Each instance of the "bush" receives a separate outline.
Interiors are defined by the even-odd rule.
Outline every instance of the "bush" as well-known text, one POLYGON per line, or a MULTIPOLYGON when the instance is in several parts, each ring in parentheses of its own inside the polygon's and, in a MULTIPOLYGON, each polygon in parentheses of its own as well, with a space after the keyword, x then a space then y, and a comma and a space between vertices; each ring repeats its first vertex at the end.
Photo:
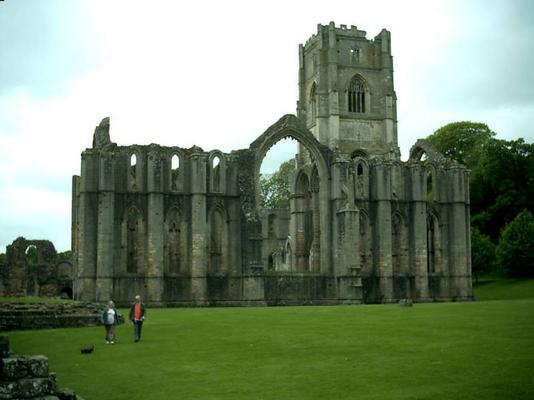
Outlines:
POLYGON ((525 209, 511 222, 502 231, 497 249, 497 258, 498 262, 505 272, 511 276, 516 277, 534 277, 534 218, 530 212, 525 209))
POLYGON ((475 280, 478 280, 479 275, 487 273, 491 271, 495 263, 495 246, 487 235, 482 234, 477 228, 472 228, 471 233, 471 248, 472 270, 475 280))

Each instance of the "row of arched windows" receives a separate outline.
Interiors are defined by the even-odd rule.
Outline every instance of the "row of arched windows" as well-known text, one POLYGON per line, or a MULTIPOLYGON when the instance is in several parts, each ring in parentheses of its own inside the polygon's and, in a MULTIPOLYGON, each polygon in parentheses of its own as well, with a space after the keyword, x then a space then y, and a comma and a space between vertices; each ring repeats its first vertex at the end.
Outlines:
MULTIPOLYGON (((174 154, 171 158, 171 170, 177 170, 179 169, 181 164, 180 161, 180 156, 176 154, 174 154)), ((212 169, 217 167, 221 162, 221 157, 218 155, 214 155, 216 156, 210 157, 210 165, 212 169)), ((133 152, 130 156, 130 168, 135 167, 136 167, 137 163, 137 154, 133 152)))
MULTIPOLYGON (((225 163, 220 152, 213 152, 209 157, 208 161, 209 165, 208 174, 210 178, 210 190, 216 192, 221 191, 223 187, 222 170, 225 163)), ((182 164, 181 160, 181 156, 175 153, 170 157, 170 191, 180 191, 182 186, 180 182, 183 172, 181 168, 182 164)), ((129 155, 128 180, 128 186, 130 190, 137 190, 137 178, 138 170, 137 166, 138 162, 138 154, 134 152, 129 155)))
MULTIPOLYGON (((391 224, 392 239, 391 243, 392 267, 394 275, 408 273, 410 268, 409 263, 409 235, 408 228, 405 217, 399 212, 392 213, 391 224)), ((441 236, 439 219, 436 213, 430 212, 427 217, 427 271, 432 274, 440 271, 442 262, 441 249, 441 236)), ((369 256, 371 252, 370 228, 367 214, 364 210, 360 210, 360 246, 361 268, 365 271, 370 271, 371 265, 369 256)))
MULTIPOLYGON (((171 273, 188 273, 188 233, 189 225, 180 209, 173 206, 167 213, 163 227, 164 271, 171 273)), ((129 206, 123 220, 122 246, 127 273, 138 273, 144 270, 146 259, 146 225, 141 211, 135 206, 129 206)), ((213 274, 226 273, 228 269, 228 259, 229 237, 228 219, 225 209, 216 206, 209 214, 208 218, 209 238, 208 247, 209 255, 207 272, 213 274)))

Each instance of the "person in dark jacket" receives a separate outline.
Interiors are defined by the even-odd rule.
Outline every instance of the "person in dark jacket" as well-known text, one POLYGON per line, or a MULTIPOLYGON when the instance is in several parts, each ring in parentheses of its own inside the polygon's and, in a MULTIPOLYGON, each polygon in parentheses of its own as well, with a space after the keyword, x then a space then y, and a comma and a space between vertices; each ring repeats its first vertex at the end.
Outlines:
POLYGON ((145 318, 146 309, 144 304, 141 301, 140 295, 135 295, 135 301, 130 308, 129 318, 132 322, 134 326, 134 338, 135 342, 139 342, 141 338, 141 331, 143 322, 145 318))
POLYGON ((109 301, 105 309, 102 314, 102 322, 105 328, 106 336, 105 341, 106 339, 106 344, 114 344, 115 340, 116 340, 115 335, 115 328, 118 323, 118 314, 113 301, 109 301))

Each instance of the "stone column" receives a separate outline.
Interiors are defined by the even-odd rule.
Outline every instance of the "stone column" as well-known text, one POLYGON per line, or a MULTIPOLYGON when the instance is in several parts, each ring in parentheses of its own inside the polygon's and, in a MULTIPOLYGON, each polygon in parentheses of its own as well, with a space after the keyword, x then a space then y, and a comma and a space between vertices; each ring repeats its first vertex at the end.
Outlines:
POLYGON ((113 264, 114 246, 114 208, 115 204, 114 181, 114 159, 112 154, 102 154, 100 158, 100 174, 99 178, 97 244, 96 297, 96 302, 104 302, 112 299, 113 295, 113 280, 114 268, 113 264))
POLYGON ((343 244, 340 240, 339 230, 342 229, 339 225, 341 223, 339 215, 336 211, 340 210, 345 206, 346 200, 346 195, 342 193, 342 188, 346 183, 347 170, 349 164, 348 160, 342 156, 338 156, 330 169, 332 178, 330 185, 320 182, 320 191, 319 191, 321 211, 325 211, 332 207, 334 212, 326 220, 324 214, 327 212, 321 213, 321 245, 329 251, 328 258, 325 253, 321 255, 321 273, 326 274, 340 275, 346 270, 343 261, 343 244), (328 241, 326 241, 326 233, 328 233, 328 241))
POLYGON ((296 255, 297 231, 298 227, 297 218, 297 199, 294 193, 291 193, 289 203, 290 203, 289 212, 290 221, 289 222, 289 229, 290 243, 292 255, 291 260, 291 264, 289 267, 291 271, 297 271, 296 264, 297 266, 296 255))
POLYGON ((241 300, 243 295, 242 276, 242 247, 241 224, 241 207, 238 184, 239 179, 238 166, 238 158, 230 154, 227 158, 227 195, 232 197, 228 203, 229 227, 229 236, 228 240, 229 246, 229 264, 228 268, 230 280, 229 293, 230 300, 241 300))
POLYGON ((410 175, 411 189, 411 201, 412 207, 410 219, 410 247, 411 261, 410 270, 415 276, 415 293, 416 299, 426 300, 429 296, 428 288, 427 243, 427 220, 426 197, 426 171, 419 166, 411 166, 409 171, 410 175))
POLYGON ((191 221, 192 241, 191 264, 191 292, 192 300, 200 305, 206 301, 207 292, 206 275, 208 256, 208 243, 207 208, 206 185, 206 175, 207 155, 203 153, 194 153, 191 157, 191 221))
POLYGON ((339 99, 340 93, 338 86, 339 73, 338 68, 339 52, 337 42, 335 23, 331 22, 328 27, 328 46, 327 55, 328 63, 326 67, 327 69, 328 83, 327 92, 328 98, 327 102, 328 108, 328 131, 330 140, 337 142, 341 140, 340 133, 339 99))
POLYGON ((455 292, 460 299, 465 299, 471 297, 471 288, 470 284, 471 272, 469 267, 470 263, 470 251, 469 244, 470 240, 469 236, 470 232, 468 208, 466 197, 468 196, 467 187, 468 183, 467 172, 459 169, 450 170, 451 176, 451 188, 453 196, 452 200, 451 223, 451 230, 450 261, 453 268, 455 292))
POLYGON ((163 161, 160 154, 154 150, 149 152, 148 158, 147 169, 148 212, 147 219, 147 267, 146 276, 148 301, 161 304, 164 300, 164 254, 163 249, 164 243, 164 209, 163 186, 163 161))
POLYGON ((86 150, 82 155, 80 183, 80 191, 77 214, 79 226, 77 255, 75 258, 75 269, 73 285, 74 299, 84 301, 96 301, 96 272, 97 216, 98 160, 97 155, 90 150, 86 150))
POLYGON ((377 263, 378 273, 380 280, 380 290, 383 303, 393 301, 393 286, 392 253, 391 205, 391 169, 390 165, 384 164, 379 164, 374 167, 373 171, 375 176, 372 199, 376 206, 374 237, 374 247, 376 251, 376 255, 375 259, 377 263))
MULTIPOLYGON (((342 269, 341 274, 336 274, 340 283, 339 288, 338 298, 344 301, 355 302, 353 301, 361 302, 363 296, 361 274, 361 263, 359 240, 359 210, 354 206, 348 205, 337 213, 344 221, 344 231, 341 245, 342 253, 342 269)), ((353 195, 351 200, 353 201, 353 195)))

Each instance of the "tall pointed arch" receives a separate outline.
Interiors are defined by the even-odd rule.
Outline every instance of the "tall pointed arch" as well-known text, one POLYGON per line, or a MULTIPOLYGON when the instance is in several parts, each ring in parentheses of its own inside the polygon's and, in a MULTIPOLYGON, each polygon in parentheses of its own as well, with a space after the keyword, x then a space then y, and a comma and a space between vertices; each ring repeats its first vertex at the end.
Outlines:
POLYGON ((428 273, 433 274, 442 272, 442 257, 441 234, 440 221, 438 213, 434 210, 430 210, 427 216, 427 267, 428 273))
POLYGON ((131 273, 140 273, 144 264, 145 249, 144 245, 145 229, 143 216, 139 209, 136 206, 132 205, 126 209, 123 221, 123 240, 122 246, 124 253, 124 258, 126 262, 126 272, 131 273))
POLYGON ((185 272, 186 266, 186 232, 185 230, 186 226, 182 212, 178 207, 172 207, 166 214, 164 226, 164 261, 165 271, 169 273, 178 273, 185 272))
POLYGON ((318 114, 317 111, 317 95, 316 90, 317 92, 316 86, 317 86, 315 82, 313 82, 310 89, 309 96, 309 100, 308 104, 310 112, 310 116, 311 120, 309 121, 310 125, 315 125, 315 120, 318 114))
POLYGON ((408 229, 405 216, 400 211, 395 211, 392 215, 391 221, 392 225, 392 242, 391 240, 392 248, 391 252, 392 256, 392 267, 394 275, 408 274, 408 229))
MULTIPOLYGON (((245 212, 259 212, 260 198, 260 172, 261 164, 268 150, 279 141, 287 137, 293 138, 308 150, 310 159, 316 166, 319 186, 318 201, 322 211, 319 217, 320 223, 318 230, 320 234, 320 245, 321 251, 319 257, 318 265, 322 273, 331 272, 332 265, 330 261, 331 249, 328 245, 332 232, 330 222, 331 211, 329 206, 330 180, 330 170, 329 166, 334 153, 326 146, 321 144, 305 126, 303 122, 293 115, 285 115, 269 128, 250 145, 249 150, 255 161, 254 181, 248 181, 250 175, 244 171, 240 172, 240 178, 243 183, 249 182, 254 185, 255 199, 254 203, 255 209, 247 209, 248 203, 244 202, 245 212)), ((292 261, 294 265, 297 251, 294 241, 296 236, 292 236, 292 261)))
POLYGON ((229 238, 228 219, 226 211, 219 203, 211 211, 208 218, 209 224, 209 241, 208 245, 209 249, 209 253, 208 274, 215 275, 228 273, 228 264, 229 238))

